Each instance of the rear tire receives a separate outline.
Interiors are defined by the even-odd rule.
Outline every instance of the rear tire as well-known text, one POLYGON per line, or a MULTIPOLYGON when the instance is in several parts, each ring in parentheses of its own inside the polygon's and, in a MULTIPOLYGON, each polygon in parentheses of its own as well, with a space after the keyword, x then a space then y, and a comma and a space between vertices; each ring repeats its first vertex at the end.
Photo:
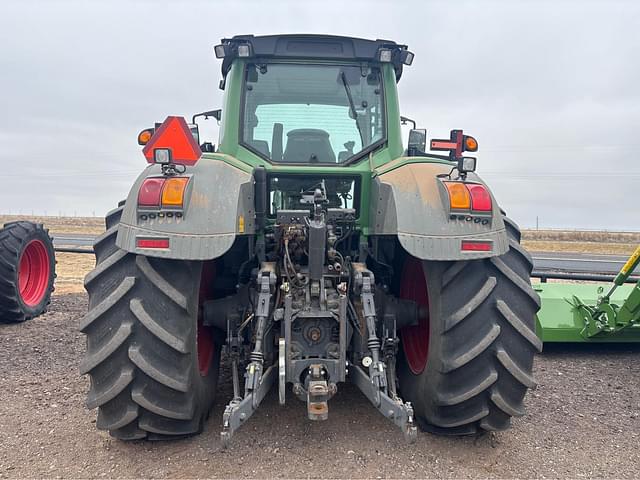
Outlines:
MULTIPOLYGON (((535 332, 535 315, 540 306, 540 300, 530 284, 531 258, 519 244, 520 233, 516 224, 504 217, 510 244, 509 251, 502 256, 479 260, 451 262, 423 262, 408 256, 405 262, 405 270, 418 268, 423 276, 414 281, 426 283, 429 315, 421 320, 421 325, 402 330, 402 352, 399 356, 399 381, 403 399, 412 402, 419 426, 433 433, 456 435, 508 429, 511 417, 524 415, 523 399, 528 389, 535 386, 532 374, 534 354, 541 351, 542 345, 535 332), (418 338, 426 342, 429 348, 415 348, 418 338)), ((418 288, 404 289, 403 297, 419 301, 418 288)))
POLYGON ((97 266, 84 280, 89 296, 89 311, 80 324, 80 330, 87 335, 87 350, 80 366, 81 373, 90 375, 91 384, 86 403, 89 408, 98 408, 97 427, 109 431, 112 436, 123 440, 160 439, 199 433, 213 403, 218 374, 220 348, 216 345, 208 352, 206 365, 199 365, 199 343, 205 336, 213 342, 212 330, 198 325, 198 305, 202 263, 161 259, 131 254, 118 248, 114 243, 123 206, 108 213, 106 220, 107 231, 94 243, 97 266))
POLYGON ((31 319, 45 312, 50 302, 55 276, 55 255, 52 240, 43 225, 24 221, 6 223, 0 233, 0 323, 17 323, 31 319))

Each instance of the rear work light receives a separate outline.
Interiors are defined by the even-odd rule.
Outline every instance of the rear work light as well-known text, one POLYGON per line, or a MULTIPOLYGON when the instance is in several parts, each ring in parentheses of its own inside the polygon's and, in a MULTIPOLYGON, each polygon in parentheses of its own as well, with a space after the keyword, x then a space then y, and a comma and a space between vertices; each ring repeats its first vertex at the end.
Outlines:
POLYGON ((479 212, 490 212, 492 209, 492 202, 490 194, 484 185, 459 182, 443 182, 448 192, 450 207, 453 210, 471 210, 479 212))
POLYGON ((182 208, 184 205, 185 190, 189 182, 189 177, 175 177, 163 178, 154 177, 148 178, 143 181, 138 194, 138 207, 147 207, 158 208, 162 207, 173 208, 182 208))

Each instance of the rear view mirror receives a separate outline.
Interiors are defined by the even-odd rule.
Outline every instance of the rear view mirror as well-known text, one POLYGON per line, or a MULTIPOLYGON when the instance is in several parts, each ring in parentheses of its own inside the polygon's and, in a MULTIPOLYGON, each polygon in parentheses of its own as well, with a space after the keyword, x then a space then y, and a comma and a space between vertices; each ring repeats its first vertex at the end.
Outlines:
POLYGON ((426 129, 411 129, 409 133, 407 153, 408 153, 408 156, 416 156, 420 154, 424 154, 426 150, 426 142, 427 134, 426 129))
POLYGON ((193 123, 188 125, 190 131, 194 139, 198 145, 200 144, 199 137, 199 128, 197 124, 193 123))
POLYGON ((218 122, 221 121, 222 110, 220 109, 215 109, 217 110, 213 110, 199 113, 193 115, 192 119, 192 123, 195 124, 196 122, 196 118, 200 117, 204 117, 205 120, 211 117, 215 118, 218 122))

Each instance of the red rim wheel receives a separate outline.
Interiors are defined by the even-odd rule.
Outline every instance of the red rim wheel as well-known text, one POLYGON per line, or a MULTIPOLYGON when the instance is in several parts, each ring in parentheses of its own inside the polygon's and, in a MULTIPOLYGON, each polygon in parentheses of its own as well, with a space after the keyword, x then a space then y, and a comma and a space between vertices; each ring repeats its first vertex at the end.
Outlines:
POLYGON ((19 262, 18 275, 19 293, 24 304, 30 307, 38 305, 44 298, 47 292, 50 276, 50 260, 46 245, 40 240, 32 240, 26 246, 23 251, 19 262))
MULTIPOLYGON (((198 356, 198 367, 201 376, 207 376, 213 360, 215 350, 215 346, 211 327, 205 326, 203 322, 202 309, 199 308, 196 343, 198 356)), ((212 286, 215 273, 215 264, 212 262, 203 263, 199 294, 199 302, 200 308, 205 301, 212 299, 212 286)))
POLYGON ((417 375, 421 373, 426 366, 429 352, 429 306, 427 284, 421 260, 408 256, 403 268, 400 292, 400 298, 417 302, 419 311, 419 325, 406 327, 401 330, 402 347, 410 370, 417 375))
POLYGON ((198 364, 200 375, 204 376, 208 375, 212 361, 215 348, 210 328, 202 325, 202 320, 199 320, 198 325, 197 340, 198 360, 198 364))

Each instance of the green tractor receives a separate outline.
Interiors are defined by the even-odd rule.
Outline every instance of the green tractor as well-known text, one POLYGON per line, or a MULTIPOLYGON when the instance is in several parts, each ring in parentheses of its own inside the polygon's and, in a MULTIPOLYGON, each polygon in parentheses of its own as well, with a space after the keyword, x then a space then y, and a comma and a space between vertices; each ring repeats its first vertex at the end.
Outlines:
POLYGON ((540 300, 530 283, 532 259, 520 245, 520 230, 504 213, 484 182, 474 172, 477 159, 464 155, 477 150, 477 140, 454 129, 448 139, 432 140, 427 148, 426 131, 412 127, 406 149, 401 139, 401 123, 413 122, 400 116, 397 83, 414 56, 405 46, 389 41, 318 35, 240 36, 222 40, 214 52, 222 61, 223 108, 195 115, 191 126, 182 117, 172 117, 139 135, 148 166, 136 181, 126 201, 106 216, 107 231, 95 242, 96 267, 85 279, 90 308, 80 327, 88 342, 80 370, 91 378, 87 407, 98 408, 97 427, 120 439, 160 439, 199 433, 214 401, 221 361, 232 375, 233 395, 223 412, 222 445, 247 421, 270 390, 277 388, 281 405, 294 396, 306 404, 310 421, 328 418, 330 401, 344 382, 353 382, 379 412, 396 425, 410 442, 416 439, 417 428, 440 434, 461 435, 508 429, 512 417, 524 415, 523 398, 534 385, 532 363, 542 345, 535 331, 540 300), (196 117, 216 117, 220 126, 219 146, 199 142, 196 117))

